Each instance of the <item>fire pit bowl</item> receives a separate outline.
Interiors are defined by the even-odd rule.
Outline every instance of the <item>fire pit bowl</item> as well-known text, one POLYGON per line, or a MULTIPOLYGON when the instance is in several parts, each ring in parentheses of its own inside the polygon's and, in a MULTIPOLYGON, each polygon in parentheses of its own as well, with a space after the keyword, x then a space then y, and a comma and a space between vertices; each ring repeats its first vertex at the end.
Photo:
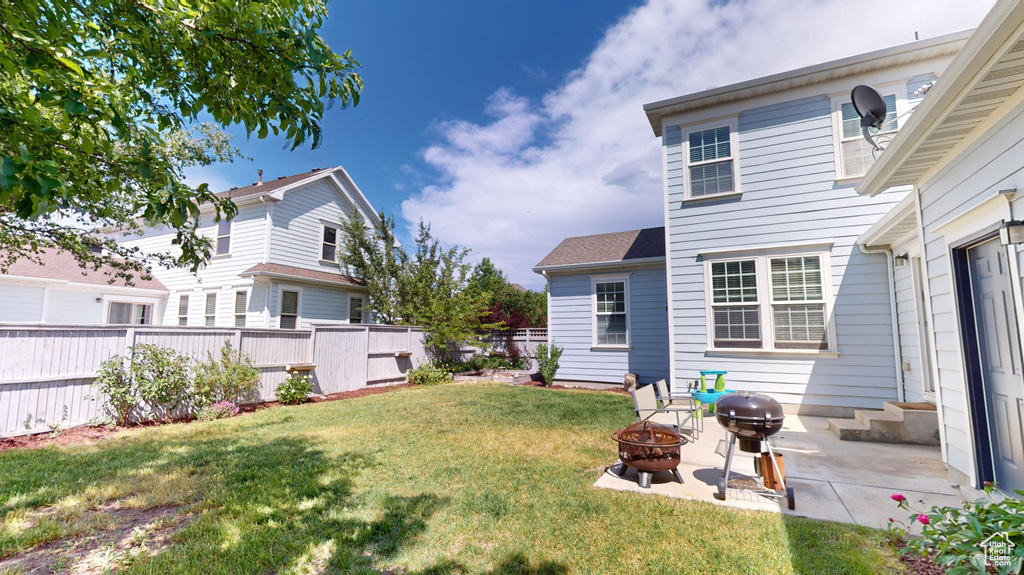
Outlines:
POLYGON ((677 468, 680 462, 680 447, 688 442, 690 438, 679 435, 669 427, 645 421, 630 426, 622 430, 612 433, 611 437, 618 443, 618 454, 622 464, 619 470, 619 475, 624 476, 626 467, 630 467, 640 472, 640 485, 645 488, 650 486, 651 474, 661 471, 672 471, 681 484, 682 480, 677 468))

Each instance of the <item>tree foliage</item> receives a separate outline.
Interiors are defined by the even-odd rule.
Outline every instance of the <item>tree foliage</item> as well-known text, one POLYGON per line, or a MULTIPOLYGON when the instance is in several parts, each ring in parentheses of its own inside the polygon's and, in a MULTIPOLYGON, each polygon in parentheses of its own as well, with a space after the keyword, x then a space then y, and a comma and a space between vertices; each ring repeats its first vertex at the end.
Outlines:
POLYGON ((410 256, 394 237, 394 221, 381 211, 379 221, 372 230, 354 213, 343 225, 343 252, 340 260, 366 281, 369 294, 369 308, 377 322, 392 324, 422 325, 427 331, 427 343, 438 361, 449 361, 451 351, 469 345, 483 345, 481 333, 498 325, 484 320, 487 315, 487 293, 470 287, 471 266, 463 261, 470 250, 456 246, 445 248, 430 232, 430 225, 420 221, 415 253, 410 256))
POLYGON ((401 248, 394 235, 394 220, 381 211, 372 231, 354 209, 349 218, 343 223, 341 233, 342 250, 339 259, 349 270, 365 280, 367 285, 369 303, 365 304, 377 323, 395 324, 401 316, 399 305, 399 295, 400 285, 407 259, 405 252, 401 248))
POLYGON ((315 149, 320 143, 324 101, 356 104, 363 84, 350 53, 334 54, 317 32, 327 14, 325 0, 277 0, 270 2, 223 0, 90 0, 0 0, 0 270, 48 245, 69 251, 84 264, 102 260, 130 277, 131 271, 142 271, 141 254, 108 241, 106 256, 91 252, 82 228, 137 228, 140 221, 148 225, 164 224, 176 230, 174 263, 196 269, 211 255, 211 242, 197 234, 201 205, 208 204, 218 219, 232 217, 236 210, 231 200, 219 198, 205 183, 192 188, 183 182, 183 167, 228 159, 237 155, 210 126, 199 138, 193 133, 202 118, 221 126, 238 125, 262 139, 271 133, 283 136, 293 149, 309 141, 315 149))
POLYGON ((483 319, 488 323, 498 323, 508 328, 517 329, 531 327, 545 327, 547 323, 547 291, 537 292, 530 290, 524 291, 508 281, 507 276, 486 257, 475 266, 470 282, 471 289, 488 294, 487 299, 488 316, 483 319))

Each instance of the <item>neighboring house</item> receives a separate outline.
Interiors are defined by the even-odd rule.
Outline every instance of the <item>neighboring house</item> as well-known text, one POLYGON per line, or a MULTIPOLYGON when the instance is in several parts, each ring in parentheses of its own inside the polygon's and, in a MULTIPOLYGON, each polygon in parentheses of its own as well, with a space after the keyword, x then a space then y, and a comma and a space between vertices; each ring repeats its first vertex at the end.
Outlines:
POLYGON ((642 384, 669 377, 668 323, 666 309, 664 228, 647 229, 566 239, 532 269, 547 278, 548 294, 548 341, 563 348, 558 379, 618 383, 622 383, 626 373, 638 374, 642 384))
POLYGON ((114 276, 115 271, 105 265, 96 270, 82 267, 70 253, 47 249, 38 255, 38 262, 25 258, 15 261, 0 279, 0 323, 101 324, 153 324, 153 318, 162 317, 168 291, 162 283, 155 279, 145 280, 135 276, 132 287, 127 286, 124 281, 114 276))
MULTIPOLYGON (((369 320, 364 308, 366 289, 363 280, 352 276, 338 261, 341 223, 355 210, 370 225, 377 223, 377 212, 341 166, 311 171, 232 189, 218 195, 232 198, 239 210, 231 221, 214 222, 210 208, 204 208, 199 232, 214 241, 215 256, 195 275, 183 269, 154 268, 153 275, 169 290, 165 313, 154 318, 154 323, 166 325, 239 327, 306 328, 313 322, 360 323, 369 320)), ((172 250, 173 229, 163 226, 143 229, 141 234, 116 235, 117 242, 149 252, 172 250)))
MULTIPOLYGON (((870 197, 881 197, 893 186, 912 186, 913 192, 866 235, 863 241, 905 263, 896 269, 916 291, 897 299, 917 304, 924 319, 919 324, 923 337, 912 342, 925 354, 909 368, 923 380, 929 399, 938 403, 943 456, 958 483, 979 487, 984 481, 996 481, 1002 490, 1024 489, 1024 378, 1021 351, 1024 299, 1021 283, 1024 206, 1024 2, 1003 0, 997 3, 911 117, 857 185, 857 191, 870 197), (1000 229, 1005 227, 1006 241, 1000 241, 1000 229)), ((905 291, 897 281, 896 294, 905 291)))

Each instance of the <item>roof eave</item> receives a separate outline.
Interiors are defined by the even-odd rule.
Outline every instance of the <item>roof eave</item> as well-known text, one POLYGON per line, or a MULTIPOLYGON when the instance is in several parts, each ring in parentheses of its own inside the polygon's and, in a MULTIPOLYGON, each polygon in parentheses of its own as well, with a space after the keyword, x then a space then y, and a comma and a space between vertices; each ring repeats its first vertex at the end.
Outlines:
MULTIPOLYGON (((810 66, 659 101, 644 104, 644 109, 655 135, 660 137, 662 133, 662 119, 668 116, 705 107, 781 91, 799 86, 814 84, 862 72, 865 63, 877 61, 877 67, 881 68, 906 62, 898 60, 903 56, 915 52, 925 53, 938 48, 947 47, 950 54, 971 35, 970 29, 948 34, 810 66)), ((921 59, 937 57, 940 54, 931 54, 921 59)))
POLYGON ((917 107, 889 145, 855 187, 857 194, 875 196, 893 185, 891 179, 904 163, 938 127, 946 117, 981 78, 993 58, 1000 57, 1007 42, 1018 34, 1019 24, 1024 14, 1024 4, 1017 0, 998 1, 944 72, 941 79, 917 107))
POLYGON ((337 287, 341 286, 346 288, 350 288, 355 290, 366 291, 367 287, 362 285, 339 282, 278 272, 264 271, 243 271, 238 276, 243 278, 256 277, 266 277, 280 279, 284 279, 297 282, 312 283, 337 287))
POLYGON ((637 267, 651 267, 655 264, 659 263, 664 264, 666 258, 663 256, 655 256, 657 257, 635 258, 624 260, 615 260, 600 262, 591 262, 570 264, 539 266, 532 268, 534 272, 543 275, 543 272, 579 272, 591 270, 606 269, 625 269, 637 267))

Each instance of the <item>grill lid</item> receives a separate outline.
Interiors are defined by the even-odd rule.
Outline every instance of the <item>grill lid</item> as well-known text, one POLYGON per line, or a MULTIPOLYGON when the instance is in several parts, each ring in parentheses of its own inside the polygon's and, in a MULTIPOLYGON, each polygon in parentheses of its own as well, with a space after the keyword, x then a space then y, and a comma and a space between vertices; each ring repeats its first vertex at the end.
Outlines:
POLYGON ((725 395, 716 401, 716 413, 721 417, 727 417, 730 422, 758 423, 778 423, 784 419, 784 412, 780 403, 767 395, 744 392, 725 395))
POLYGON ((631 426, 612 434, 612 438, 617 441, 628 445, 645 446, 680 446, 687 442, 683 438, 669 427, 647 421, 632 424, 631 426))

